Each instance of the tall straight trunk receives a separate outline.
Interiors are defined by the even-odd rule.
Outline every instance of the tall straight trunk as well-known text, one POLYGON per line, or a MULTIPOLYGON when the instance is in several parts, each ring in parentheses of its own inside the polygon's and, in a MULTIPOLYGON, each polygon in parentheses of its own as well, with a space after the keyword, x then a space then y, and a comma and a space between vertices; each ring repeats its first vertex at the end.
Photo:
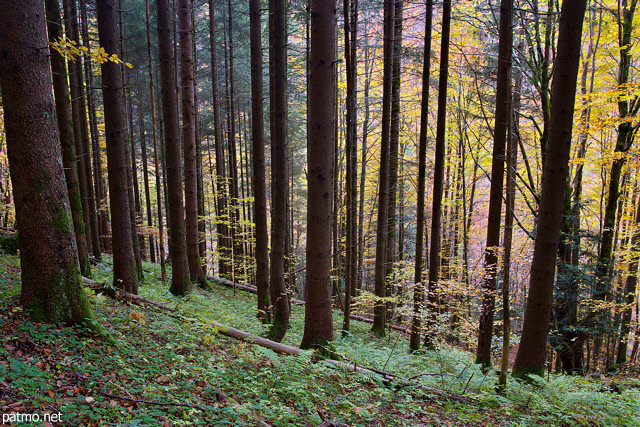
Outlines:
MULTIPOLYGON (((122 101, 122 81, 119 67, 117 63, 110 61, 101 64, 103 92, 108 175, 112 225, 117 232, 112 234, 113 256, 113 279, 115 287, 121 288, 130 293, 137 293, 138 279, 135 268, 131 230, 129 199, 127 189, 127 165, 125 133, 126 126, 122 101)), ((115 5, 110 0, 97 0, 98 29, 100 44, 108 55, 118 54, 118 47, 117 25, 115 13, 115 5)))
POLYGON ((375 268, 375 283, 374 292, 377 299, 374 306, 374 314, 372 332, 378 337, 385 337, 386 305, 382 300, 386 295, 386 252, 389 191, 390 120, 391 112, 392 84, 394 22, 394 0, 384 0, 384 59, 382 113, 382 128, 380 154, 377 230, 375 268))
MULTIPOLYGON (((50 46, 51 69, 53 84, 63 163, 74 231, 80 265, 80 272, 86 277, 92 277, 91 266, 89 259, 82 209, 78 178, 70 96, 67 81, 67 73, 65 61, 61 54, 50 46)), ((60 8, 57 0, 46 0, 46 13, 49 42, 53 43, 59 40, 63 35, 60 8)))
MULTIPOLYGON (((131 168, 131 177, 134 206, 134 217, 135 223, 131 223, 135 228, 136 235, 133 237, 137 245, 140 258, 140 264, 138 264, 139 271, 142 272, 142 267, 141 263, 142 259, 146 259, 146 249, 144 235, 141 230, 142 226, 142 213, 140 192, 140 188, 138 178, 134 132, 134 122, 133 118, 134 112, 134 106, 130 100, 129 117, 129 124, 131 168)), ((134 96, 130 92, 130 97, 132 100, 134 96)), ((141 275, 139 280, 143 280, 143 276, 141 275)), ((137 108, 140 109, 142 105, 138 105, 137 108)), ((138 263, 138 258, 136 258, 136 262, 138 263)), ((134 247, 134 254, 135 252, 135 245, 134 247)))
POLYGON ((553 286, 564 199, 564 194, 569 162, 575 97, 580 54, 580 47, 586 0, 565 1, 562 6, 558 39, 557 61, 552 88, 551 113, 549 144, 542 178, 541 199, 531 272, 528 297, 524 317, 522 337, 514 365, 513 376, 519 378, 527 378, 528 374, 542 375, 544 371, 550 315, 553 296, 553 286))
POLYGON ((269 265, 267 216, 266 181, 266 168, 264 130, 263 82, 262 73, 263 63, 260 0, 250 0, 251 75, 252 133, 253 190, 254 200, 256 280, 258 316, 267 324, 271 318, 269 308, 270 301, 269 294, 269 265))
MULTIPOLYGON (((394 0, 394 39, 392 73, 392 83, 390 129, 389 162, 389 192, 386 247, 386 276, 388 280, 386 292, 388 296, 394 297, 396 292, 395 276, 393 276, 394 264, 397 259, 396 253, 397 231, 397 204, 398 193, 397 189, 398 177, 399 155, 400 125, 400 97, 401 73, 402 28, 403 10, 402 0, 394 0)), ((387 304, 387 310, 392 311, 393 304, 387 304)))
POLYGON ((226 176, 224 169, 224 156, 222 131, 220 115, 220 107, 217 65, 217 47, 215 31, 215 15, 214 0, 209 0, 210 30, 211 63, 212 83, 212 99, 214 118, 215 160, 216 164, 216 211, 217 221, 216 225, 218 237, 219 267, 219 272, 220 276, 227 279, 231 278, 230 261, 232 255, 230 249, 228 219, 227 215, 226 176))
POLYGON ((349 331, 350 327, 351 301, 352 290, 356 287, 357 275, 357 183, 357 101, 356 96, 357 90, 357 63, 356 48, 358 0, 353 0, 350 4, 349 0, 344 0, 344 30, 347 95, 346 102, 346 139, 345 143, 347 152, 346 177, 346 263, 343 331, 349 331))
MULTIPOLYGON (((273 18, 271 60, 273 64, 273 90, 271 94, 272 98, 273 132, 271 136, 271 148, 272 152, 271 161, 272 178, 271 191, 272 196, 271 207, 272 211, 271 218, 271 299, 274 309, 274 314, 269 335, 270 339, 280 341, 284 336, 289 326, 289 309, 288 298, 285 283, 285 264, 284 260, 287 228, 286 211, 288 182, 287 177, 287 97, 286 86, 287 82, 286 57, 286 2, 282 0, 270 0, 270 11, 273 18)), ((316 236, 309 231, 309 236, 316 236)))
POLYGON ((191 5, 190 0, 179 0, 179 8, 178 12, 180 35, 180 55, 182 99, 182 129, 184 164, 184 193, 186 234, 187 256, 191 280, 206 288, 209 286, 201 264, 199 249, 197 182, 197 164, 195 132, 196 128, 195 115, 195 81, 193 57, 193 49, 191 27, 191 5))
POLYGON ((153 218, 151 206, 151 200, 149 180, 147 154, 146 135, 144 123, 144 118, 142 105, 138 108, 139 118, 140 140, 142 165, 143 179, 145 198, 145 204, 148 230, 149 252, 149 260, 154 263, 156 262, 155 251, 155 244, 152 231, 151 230, 153 226, 153 218))
POLYGON ((157 0, 158 30, 162 103, 165 143, 164 159, 166 164, 166 174, 169 242, 172 267, 172 278, 170 290, 174 295, 184 295, 191 290, 189 267, 187 256, 186 243, 182 186, 182 174, 180 136, 180 126, 178 116, 178 102, 175 89, 176 85, 175 76, 175 63, 173 57, 171 24, 170 15, 171 10, 168 0, 157 0))
MULTIPOLYGON (((160 173, 157 127, 155 101, 155 91, 153 65, 151 50, 151 44, 149 0, 145 0, 146 28, 149 83, 151 116, 154 154, 154 167, 156 182, 157 215, 158 219, 159 250, 159 254, 161 269, 161 278, 163 283, 166 283, 165 249, 164 234, 164 228, 162 204, 161 178, 160 173)), ((152 225, 150 220, 149 224, 152 225)))
POLYGON ((511 101, 509 111, 510 118, 507 145, 506 160, 506 187, 504 229, 504 257, 502 299, 503 313, 503 341, 500 367, 499 384, 502 388, 506 387, 507 379, 507 373, 509 366, 511 325, 510 308, 511 274, 511 259, 513 235, 513 229, 516 189, 516 178, 518 151, 519 125, 518 120, 521 106, 522 72, 518 70, 510 97, 511 101))
POLYGON ((423 58, 424 58, 422 74, 422 93, 418 156, 418 169, 416 223, 416 247, 414 277, 414 289, 413 314, 410 341, 410 347, 414 352, 420 348, 421 325, 421 316, 424 303, 424 261, 423 257, 424 251, 425 211, 426 167, 426 158, 430 81, 430 68, 432 33, 433 0, 427 0, 427 5, 425 21, 425 36, 423 58))
MULTIPOLYGON (((87 104, 85 96, 85 89, 83 79, 83 70, 82 61, 75 61, 74 71, 79 75, 75 81, 77 87, 80 117, 80 132, 83 157, 85 155, 84 168, 84 175, 86 180, 87 192, 87 200, 89 223, 84 224, 90 228, 91 248, 92 255, 97 259, 101 259, 101 255, 98 226, 98 220, 92 176, 91 155, 91 143, 87 118, 87 104)), ((71 1, 71 28, 74 41, 80 46, 80 33, 78 23, 78 13, 75 1, 71 1)))
POLYGON ((500 231, 502 219, 502 213, 504 178, 505 152, 510 113, 509 107, 510 99, 512 44, 512 14, 513 0, 501 0, 500 11, 500 21, 498 55, 498 65, 496 89, 496 100, 490 194, 484 265, 482 309, 479 322, 478 345, 476 355, 476 362, 481 363, 484 370, 491 368, 491 344, 493 336, 493 324, 495 308, 495 298, 498 264, 498 255, 500 251, 500 231))
POLYGON ((308 116, 308 140, 307 144, 308 174, 307 231, 313 239, 308 242, 306 251, 307 267, 306 273, 305 322, 301 348, 308 348, 315 344, 324 344, 333 340, 333 332, 330 279, 331 271, 331 200, 332 152, 335 122, 333 111, 335 91, 336 26, 335 5, 333 1, 311 0, 310 4, 311 20, 310 70, 308 90, 309 103, 308 116))
POLYGON ((447 101, 447 84, 448 80, 451 1, 445 0, 443 4, 441 50, 436 131, 433 187, 432 202, 431 244, 429 255, 428 286, 428 308, 429 312, 428 323, 424 343, 427 348, 435 348, 433 326, 435 326, 435 314, 437 310, 437 285, 439 276, 440 258, 442 205, 444 174, 447 101))
POLYGON ((83 324, 90 328, 98 329, 82 286, 68 196, 61 160, 62 156, 52 90, 52 81, 49 57, 41 50, 47 45, 45 14, 45 1, 5 2, 0 16, 0 49, 2 56, 0 63, 0 85, 3 101, 7 148, 20 242, 21 290, 20 302, 33 320, 39 322, 83 324))
MULTIPOLYGON (((87 84, 87 103, 91 141, 91 150, 93 154, 93 165, 94 193, 96 204, 96 210, 99 234, 99 239, 100 257, 95 258, 101 261, 101 251, 111 252, 111 242, 109 228, 109 212, 107 208, 107 204, 106 185, 102 171, 102 154, 99 142, 99 135, 95 102, 93 94, 94 87, 91 63, 91 47, 89 41, 88 21, 86 7, 86 3, 82 1, 80 5, 81 10, 82 32, 83 43, 87 50, 84 62, 85 79, 87 84)), ((94 257, 98 254, 94 249, 94 257)))
MULTIPOLYGON (((79 61, 69 61, 69 82, 72 105, 72 109, 75 149, 76 153, 78 177, 79 179, 82 208, 86 239, 89 252, 92 252, 92 245, 90 222, 88 188, 85 163, 87 158, 82 141, 81 118, 86 113, 82 110, 81 101, 80 87, 82 80, 82 69, 79 61)), ((74 30, 74 24, 77 18, 75 12, 75 0, 63 0, 66 39, 77 42, 74 30)))

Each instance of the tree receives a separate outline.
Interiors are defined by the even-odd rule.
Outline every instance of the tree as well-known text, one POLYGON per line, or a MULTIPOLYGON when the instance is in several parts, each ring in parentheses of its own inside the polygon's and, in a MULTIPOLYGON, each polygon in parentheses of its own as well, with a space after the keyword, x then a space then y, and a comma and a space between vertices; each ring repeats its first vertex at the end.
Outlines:
POLYGON ((382 111, 382 129, 380 153, 379 187, 378 192, 378 207, 375 270, 375 283, 374 292, 377 298, 374 308, 374 322, 372 328, 373 333, 379 337, 385 337, 386 311, 386 304, 384 300, 386 293, 386 265, 387 261, 386 252, 388 211, 389 199, 389 163, 390 141, 390 120, 391 110, 394 26, 394 0, 384 0, 384 41, 383 45, 384 55, 382 111))
MULTIPOLYGON (((449 59, 449 47, 451 16, 451 0, 444 0, 443 5, 441 51, 437 116, 436 131, 433 187, 432 218, 430 241, 428 280, 429 323, 428 327, 432 329, 435 325, 434 317, 438 304, 436 290, 438 282, 440 263, 442 206, 444 174, 447 101, 447 94, 449 59)), ((430 330, 426 332, 424 343, 427 348, 434 348, 434 331, 430 330)))
POLYGON ((180 37, 181 86, 182 92, 182 111, 183 121, 182 126, 184 165, 184 192, 187 256, 191 280, 205 288, 209 287, 201 263, 199 249, 198 211, 197 186, 197 171, 196 138, 195 132, 196 128, 194 92, 195 77, 194 73, 193 50, 191 31, 191 5, 189 0, 180 0, 178 13, 179 17, 180 37))
POLYGON ((523 325, 523 331, 513 370, 513 377, 526 378, 528 374, 542 375, 544 371, 549 320, 553 296, 553 287, 560 230, 570 151, 576 88, 579 63, 583 20, 586 6, 586 0, 571 0, 563 2, 561 10, 556 63, 552 85, 551 116, 548 149, 543 172, 537 234, 535 240, 528 295, 523 325))
POLYGON ((260 0, 250 0, 250 9, 251 66, 252 120, 253 188, 254 199, 256 280, 257 296, 257 307, 260 315, 266 322, 270 321, 269 299, 269 265, 267 215, 266 184, 266 167, 264 137, 264 117, 262 67, 263 63, 262 56, 262 42, 260 0))
MULTIPOLYGON (((118 63, 111 61, 107 61, 101 64, 103 97, 104 103, 105 131, 107 151, 107 161, 112 229, 118 231, 112 235, 113 262, 113 273, 114 286, 121 288, 130 293, 137 293, 138 279, 136 273, 131 228, 131 223, 127 183, 127 163, 125 135, 126 127, 122 102, 122 83, 121 74, 118 63)), ((115 6, 111 0, 97 0, 98 30, 100 45, 109 56, 116 55, 118 48, 117 26, 115 15, 115 6)))
POLYGON ((172 266, 171 292, 176 295, 184 295, 191 290, 190 276, 186 250, 186 245, 183 198, 182 191, 182 169, 181 165, 180 128, 178 117, 177 102, 175 65, 172 46, 172 37, 170 17, 170 8, 168 0, 156 0, 158 20, 158 36, 160 63, 162 105, 164 123, 165 143, 165 152, 169 241, 172 266))
POLYGON ((335 94, 335 35, 336 27, 335 6, 333 1, 311 0, 310 5, 311 16, 308 97, 308 140, 307 145, 308 175, 307 232, 314 239, 307 242, 306 256, 307 262, 306 276, 305 323, 301 348, 308 348, 315 344, 323 344, 333 340, 333 331, 331 297, 331 260, 332 156, 335 123, 333 113, 335 94))
POLYGON ((426 157, 430 82, 430 67, 432 32, 433 0, 427 0, 425 22, 425 38, 423 55, 424 59, 422 74, 422 94, 419 139, 418 164, 416 239, 414 286, 414 306, 411 331, 410 344, 411 350, 416 351, 420 346, 421 324, 421 314, 424 303, 424 256, 425 206, 426 168, 426 157))
POLYGON ((271 113, 273 118, 271 140, 271 168, 272 172, 271 191, 271 271, 270 275, 271 283, 271 300, 274 310, 272 324, 268 334, 270 339, 280 341, 284 336, 289 326, 289 305, 285 281, 285 246, 287 229, 286 210, 288 181, 287 176, 287 104, 286 87, 287 81, 286 58, 287 39, 286 32, 286 2, 282 0, 270 0, 270 11, 272 19, 271 32, 271 53, 273 88, 271 95, 271 113))
MULTIPOLYGON (((56 112, 58 121, 64 169, 70 203, 71 213, 81 272, 86 277, 91 279, 92 275, 85 232, 85 227, 77 168, 70 95, 67 80, 67 72, 64 57, 52 47, 50 47, 52 74, 56 105, 56 112)), ((50 43, 56 43, 63 35, 60 8, 57 0, 46 0, 46 7, 47 25, 50 43)))
POLYGON ((68 196, 63 169, 59 133, 52 91, 52 81, 49 57, 43 48, 47 43, 44 1, 32 0, 19 2, 5 2, 0 17, 0 50, 2 57, 0 64, 0 88, 2 95, 9 163, 13 189, 18 231, 20 238, 21 291, 20 302, 35 322, 84 324, 97 330, 92 312, 82 285, 68 196))
POLYGON ((500 250, 500 232, 502 217, 505 153, 507 134, 510 121, 510 98, 512 43, 512 0, 502 0, 500 8, 500 22, 498 56, 498 65, 496 91, 496 100, 490 194, 485 255, 485 271, 483 281, 483 299, 479 324, 478 344, 476 355, 476 362, 481 363, 484 369, 489 369, 491 365, 491 343, 493 336, 493 323, 495 307, 495 296, 498 268, 498 257, 500 250))

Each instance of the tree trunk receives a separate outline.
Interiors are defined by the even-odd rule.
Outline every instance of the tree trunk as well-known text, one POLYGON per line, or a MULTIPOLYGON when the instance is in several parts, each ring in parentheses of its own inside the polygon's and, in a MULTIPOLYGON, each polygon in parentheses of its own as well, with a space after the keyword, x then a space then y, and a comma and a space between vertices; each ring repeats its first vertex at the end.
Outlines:
POLYGON ((542 375, 544 371, 549 323, 553 294, 553 286, 562 217, 564 197, 570 152, 573 117, 583 19, 587 0, 575 0, 562 3, 558 41, 557 63, 552 88, 550 134, 548 150, 543 172, 541 200, 538 221, 538 228, 535 241, 528 296, 523 325, 523 331, 514 367, 513 377, 526 379, 528 374, 542 375))
MULTIPOLYGON (((287 109, 286 84, 286 4, 284 0, 270 0, 270 9, 273 21, 272 30, 272 37, 271 60, 273 64, 273 83, 272 102, 273 132, 271 136, 271 159, 272 179, 271 192, 272 196, 271 207, 272 211, 271 218, 271 299, 274 309, 274 314, 271 328, 268 335, 271 340, 278 341, 282 340, 289 326, 289 307, 285 284, 285 265, 284 261, 286 232, 287 174, 287 128, 286 113, 287 109)), ((315 235, 308 230, 309 237, 315 235)))
POLYGON ((181 71, 182 105, 182 127, 184 166, 184 190, 187 256, 191 280, 205 288, 209 287, 202 268, 199 250, 198 212, 197 187, 197 164, 195 130, 195 102, 194 98, 195 84, 193 57, 193 49, 191 29, 191 5, 190 0, 179 0, 180 55, 181 71))
POLYGON ((424 343, 426 348, 435 349, 434 337, 435 315, 437 311, 437 290, 440 262, 442 204, 444 175, 447 98, 447 88, 448 76, 451 0, 444 0, 443 7, 440 71, 439 78, 438 109, 437 114, 434 171, 431 237, 431 243, 429 255, 428 286, 428 306, 429 314, 427 328, 424 343))
POLYGON ((510 121, 509 98, 511 80, 512 36, 512 10, 513 0, 501 0, 501 4, 498 55, 498 65, 496 91, 496 100, 490 195, 487 225, 487 233, 484 264, 483 289, 483 298, 479 326, 478 345, 476 355, 476 363, 481 363, 484 370, 491 369, 491 344, 493 336, 493 324, 495 308, 495 297, 497 277, 498 261, 500 250, 500 232, 502 217, 505 153, 507 133, 510 121))
POLYGON ((335 6, 330 2, 319 0, 310 0, 311 23, 310 70, 308 89, 308 143, 307 147, 308 177, 307 234, 315 237, 307 242, 306 257, 307 261, 305 307, 305 324, 301 348, 309 348, 315 344, 324 344, 333 340, 333 332, 330 277, 331 273, 331 188, 333 139, 335 123, 333 113, 335 90, 335 52, 336 27, 335 6))
POLYGON ((146 134, 145 129, 142 105, 138 108, 139 116, 140 140, 142 162, 143 180, 145 196, 145 204, 148 230, 147 230, 149 245, 149 260, 154 263, 156 262, 155 249, 155 245, 152 231, 153 225, 153 218, 151 206, 151 197, 149 180, 147 155, 146 134))
MULTIPOLYGON (((127 189, 127 160, 125 142, 125 131, 126 127, 122 102, 122 83, 119 65, 111 60, 101 64, 103 92, 108 175, 109 179, 109 191, 112 223, 113 229, 118 231, 112 235, 113 251, 113 278, 115 287, 121 288, 128 292, 137 294, 138 278, 136 274, 132 240, 129 201, 127 189)), ((97 0, 98 30, 101 47, 110 55, 116 54, 118 50, 117 28, 114 3, 107 0, 97 0)))
POLYGON ((387 229, 389 198, 390 117, 391 113, 393 53, 394 23, 394 0, 384 0, 384 42, 383 46, 384 56, 383 85, 382 114, 382 128, 380 154, 379 184, 377 229, 375 267, 375 284, 374 293, 377 298, 374 307, 374 321, 372 332, 378 337, 384 337, 386 321, 386 304, 383 299, 386 295, 386 265, 387 259, 386 255, 387 229))
POLYGON ((209 0, 210 28, 211 62, 212 84, 212 99, 214 118, 214 127, 216 174, 216 207, 218 243, 219 263, 220 276, 227 278, 231 278, 231 273, 230 262, 232 254, 230 247, 229 235, 227 202, 226 175, 224 171, 224 156, 222 130, 220 118, 220 106, 217 66, 217 46, 215 32, 215 10, 213 0, 209 0))
POLYGON ((47 44, 44 0, 37 1, 5 2, 0 17, 0 49, 3 58, 0 62, 0 88, 2 96, 8 155, 20 241, 21 287, 20 303, 35 322, 66 323, 79 323, 98 330, 82 285, 68 196, 61 159, 62 155, 52 89, 52 81, 49 57, 42 50, 47 44))
POLYGON ((250 0, 250 26, 251 50, 252 132, 253 176, 253 183, 255 231, 255 250, 257 301, 258 315, 267 324, 271 319, 269 308, 270 301, 269 294, 269 265, 267 217, 266 180, 266 170, 264 130, 263 84, 262 71, 263 63, 260 0, 250 0))
MULTIPOLYGON (((149 0, 145 0, 147 44, 148 69, 152 128, 154 155, 154 167, 156 179, 156 190, 157 206, 158 224, 159 246, 159 253, 161 269, 161 278, 163 283, 166 283, 165 250, 162 207, 162 198, 160 170, 158 147, 158 140, 156 120, 155 95, 155 91, 153 67, 153 63, 151 51, 150 16, 149 0)), ((150 220, 149 224, 152 225, 150 220)))
POLYGON ((173 57, 170 14, 171 10, 168 0, 157 0, 158 28, 162 105, 164 122, 166 174, 169 242, 172 267, 172 278, 170 290, 174 295, 184 295, 191 290, 190 274, 187 256, 182 188, 182 177, 180 135, 180 126, 178 118, 178 103, 175 89, 176 85, 175 76, 175 63, 173 57))
POLYGON ((427 0, 425 23, 425 36, 423 57, 421 110, 420 123, 418 157, 418 171, 416 221, 416 245, 414 279, 414 301, 410 343, 410 347, 413 352, 420 348, 421 325, 421 316, 424 303, 424 257, 425 204, 426 170, 426 157, 428 122, 430 84, 430 68, 432 33, 433 0, 427 0))
MULTIPOLYGON (((83 276, 92 278, 91 265, 89 259, 78 178, 70 96, 67 81, 67 72, 64 57, 52 47, 50 48, 51 68, 53 80, 53 84, 63 163, 74 231, 80 265, 80 270, 83 276)), ((59 40, 63 35, 59 4, 57 0, 46 0, 46 13, 49 42, 53 43, 59 40)))

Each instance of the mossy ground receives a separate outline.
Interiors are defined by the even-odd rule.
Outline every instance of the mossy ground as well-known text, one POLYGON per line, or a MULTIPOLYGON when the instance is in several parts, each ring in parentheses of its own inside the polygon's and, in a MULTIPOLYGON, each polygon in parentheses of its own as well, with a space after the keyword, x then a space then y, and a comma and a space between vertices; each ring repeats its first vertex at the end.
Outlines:
MULTIPOLYGON (((483 375, 473 362, 472 355, 453 348, 408 355, 406 339, 393 333, 381 341, 371 335, 370 325, 352 321, 352 334, 334 341, 335 350, 353 363, 391 372, 406 378, 425 374, 412 382, 384 383, 378 376, 348 373, 316 361, 312 351, 298 356, 279 356, 272 351, 223 337, 208 320, 212 320, 264 336, 268 327, 256 319, 255 296, 215 286, 212 293, 196 289, 187 297, 172 297, 167 286, 159 283, 159 269, 145 262, 146 280, 140 287, 140 295, 178 309, 179 317, 150 308, 127 305, 88 291, 96 318, 118 342, 110 347, 85 329, 33 323, 18 306, 19 272, 17 257, 1 256, 0 265, 0 407, 3 413, 62 413, 62 425, 171 426, 253 426, 261 422, 274 426, 318 426, 324 419, 354 426, 509 425, 639 425, 640 382, 628 378, 621 394, 598 391, 603 384, 592 379, 555 376, 528 385, 510 381, 503 397, 495 393, 495 374, 483 375), (430 388, 469 397, 473 403, 463 403, 437 395, 430 388)), ((304 316, 303 307, 293 306, 290 329, 283 342, 295 346, 300 345, 304 316)), ((96 272, 99 282, 112 283, 108 273, 96 272)), ((341 325, 341 316, 335 315, 335 326, 341 325)))

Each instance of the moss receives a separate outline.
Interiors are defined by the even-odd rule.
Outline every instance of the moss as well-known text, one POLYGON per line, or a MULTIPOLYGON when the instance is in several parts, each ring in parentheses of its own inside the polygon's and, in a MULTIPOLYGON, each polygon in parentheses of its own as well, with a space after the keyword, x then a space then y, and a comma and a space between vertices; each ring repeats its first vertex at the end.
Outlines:
POLYGON ((544 377, 544 368, 530 367, 524 367, 516 369, 512 372, 512 377, 527 383, 534 383, 531 377, 532 375, 540 377, 544 377))
POLYGON ((58 232, 62 234, 72 234, 72 220, 70 215, 70 211, 63 205, 61 206, 55 206, 57 207, 50 206, 50 212, 52 216, 50 223, 50 226, 58 232))
POLYGON ((11 235, 5 236, 0 236, 0 247, 6 254, 17 255, 19 249, 19 245, 18 234, 16 233, 11 235))

